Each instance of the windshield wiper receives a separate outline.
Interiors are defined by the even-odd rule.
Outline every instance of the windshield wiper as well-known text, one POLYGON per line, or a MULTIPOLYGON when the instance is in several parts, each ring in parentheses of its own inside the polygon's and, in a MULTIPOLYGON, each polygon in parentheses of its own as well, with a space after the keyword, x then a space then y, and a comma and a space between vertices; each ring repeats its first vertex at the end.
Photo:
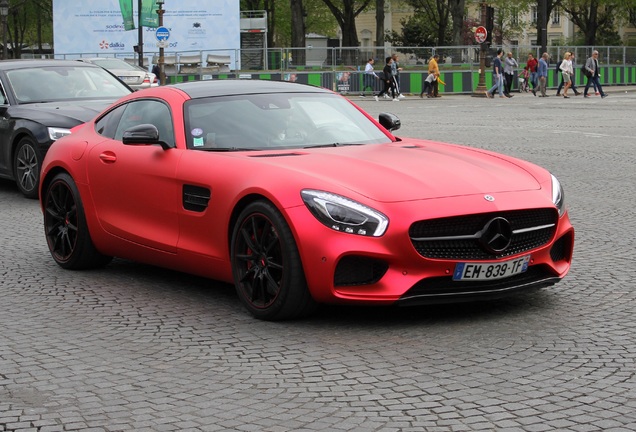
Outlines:
POLYGON ((336 143, 322 144, 312 145, 303 147, 304 149, 317 148, 335 147, 348 146, 356 146, 363 145, 365 144, 357 143, 342 143, 334 142, 336 143))
POLYGON ((245 151, 261 151, 265 149, 259 148, 251 148, 229 147, 214 147, 212 148, 208 148, 196 149, 198 150, 202 150, 216 152, 226 152, 245 151))

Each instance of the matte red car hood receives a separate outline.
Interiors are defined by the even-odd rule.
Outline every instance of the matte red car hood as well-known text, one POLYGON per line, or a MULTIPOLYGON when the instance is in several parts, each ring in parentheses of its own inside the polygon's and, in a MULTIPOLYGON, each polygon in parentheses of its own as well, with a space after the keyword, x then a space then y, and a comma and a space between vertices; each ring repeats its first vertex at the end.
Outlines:
MULTIPOLYGON (((388 202, 501 192, 540 189, 539 181, 527 171, 510 160, 467 148, 436 144, 417 146, 407 141, 386 145, 370 145, 295 151, 278 157, 271 155, 252 155, 256 157, 266 156, 267 162, 277 165, 279 170, 291 170, 347 188, 374 200, 388 202)), ((317 187, 309 184, 303 187, 317 187)))

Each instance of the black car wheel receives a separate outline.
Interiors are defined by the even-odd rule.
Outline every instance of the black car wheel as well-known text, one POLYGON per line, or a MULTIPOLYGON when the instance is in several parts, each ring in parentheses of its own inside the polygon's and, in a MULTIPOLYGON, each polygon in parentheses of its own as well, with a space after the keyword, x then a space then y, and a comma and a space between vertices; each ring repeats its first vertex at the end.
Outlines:
POLYGON ((18 144, 15 152, 14 161, 14 174, 19 190, 25 197, 33 199, 38 198, 38 191, 40 167, 39 157, 36 151, 35 145, 31 138, 23 138, 18 144))
POLYGON ((270 202, 256 201, 247 206, 241 213, 233 231, 231 256, 234 280, 238 296, 253 316, 265 320, 279 320, 296 318, 307 315, 315 309, 315 303, 308 290, 295 240, 285 220, 278 210, 270 202))
POLYGON ((67 173, 60 173, 53 178, 44 192, 44 225, 47 243, 54 260, 62 267, 68 269, 84 269, 105 266, 112 258, 103 255, 96 250, 90 237, 80 196, 75 183, 67 173))

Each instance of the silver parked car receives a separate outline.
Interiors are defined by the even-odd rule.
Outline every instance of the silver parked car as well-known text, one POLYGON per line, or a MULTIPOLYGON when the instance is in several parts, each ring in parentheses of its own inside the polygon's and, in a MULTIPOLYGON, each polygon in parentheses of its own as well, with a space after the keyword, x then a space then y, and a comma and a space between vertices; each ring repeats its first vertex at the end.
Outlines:
POLYGON ((83 58, 78 60, 85 62, 95 64, 109 71, 134 90, 138 90, 159 85, 158 77, 154 74, 146 70, 139 66, 131 64, 123 60, 117 58, 101 57, 83 58))

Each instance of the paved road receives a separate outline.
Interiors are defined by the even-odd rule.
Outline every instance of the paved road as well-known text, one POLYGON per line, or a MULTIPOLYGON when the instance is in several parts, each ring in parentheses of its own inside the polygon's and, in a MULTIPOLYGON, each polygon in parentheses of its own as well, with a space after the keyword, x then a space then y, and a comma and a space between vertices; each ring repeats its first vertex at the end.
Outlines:
POLYGON ((526 93, 507 100, 452 96, 434 100, 410 98, 398 103, 368 100, 359 103, 370 112, 392 111, 405 123, 399 134, 472 145, 522 157, 548 167, 562 181, 577 234, 574 265, 567 279, 556 286, 525 296, 487 303, 402 309, 326 308, 309 320, 281 323, 259 322, 246 315, 229 285, 118 260, 100 271, 70 272, 58 268, 49 256, 42 233, 41 215, 36 202, 21 198, 12 183, 0 182, 0 431, 289 431, 444 431, 493 430, 516 431, 636 431, 636 293, 635 289, 636 171, 634 167, 636 138, 636 93, 613 92, 608 98, 539 98, 526 93))

